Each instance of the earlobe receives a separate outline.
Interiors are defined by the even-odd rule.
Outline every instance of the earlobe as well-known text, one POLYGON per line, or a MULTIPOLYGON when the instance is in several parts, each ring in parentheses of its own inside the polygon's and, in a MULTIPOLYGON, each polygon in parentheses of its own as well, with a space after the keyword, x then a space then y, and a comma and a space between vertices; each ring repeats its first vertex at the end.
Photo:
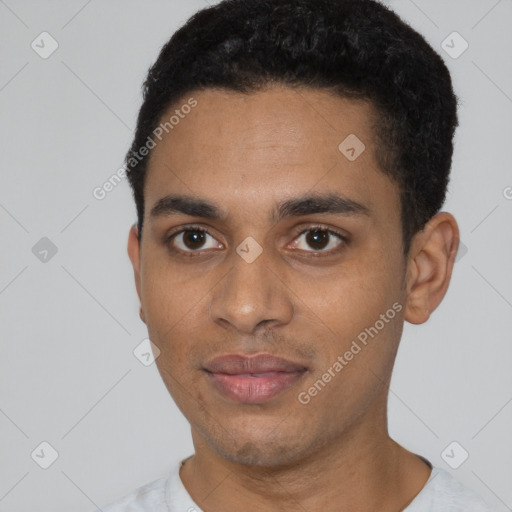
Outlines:
POLYGON ((414 324, 420 324, 426 322, 431 314, 437 307, 445 295, 448 288, 459 243, 459 229, 456 221, 450 213, 442 212, 433 217, 427 224, 423 230, 414 237, 408 259, 405 320, 414 324))
POLYGON ((133 269, 136 289, 139 300, 141 304, 139 312, 139 316, 144 323, 146 323, 145 317, 142 305, 141 284, 140 259, 140 244, 138 236, 138 230, 136 225, 133 225, 130 229, 129 233, 127 250, 133 269))

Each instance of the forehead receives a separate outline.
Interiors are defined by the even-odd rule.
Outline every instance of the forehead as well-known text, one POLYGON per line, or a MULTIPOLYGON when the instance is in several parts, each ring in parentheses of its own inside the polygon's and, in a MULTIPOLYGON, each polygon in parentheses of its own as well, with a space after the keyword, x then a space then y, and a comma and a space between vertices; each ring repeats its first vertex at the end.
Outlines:
MULTIPOLYGON (((308 154, 313 153, 312 149, 320 143, 325 156, 340 156, 338 146, 343 136, 354 135, 369 142, 373 135, 371 124, 374 112, 371 102, 343 98, 325 90, 287 87, 282 85, 277 85, 246 94, 222 89, 208 89, 189 94, 197 101, 197 106, 172 127, 167 138, 175 143, 173 150, 177 158, 182 159, 180 149, 187 151, 188 147, 178 147, 183 143, 210 150, 213 155, 219 149, 223 159, 240 157, 248 152, 257 152, 266 154, 277 153, 276 157, 285 157, 290 164, 301 163, 308 154)), ((184 97, 173 105, 162 118, 163 123, 175 112, 181 110, 190 98, 184 97)), ((187 155, 188 160, 195 155, 187 155)))
POLYGON ((380 171, 375 158, 375 139, 372 126, 374 113, 371 103, 339 97, 328 91, 275 86, 259 91, 246 94, 223 90, 209 89, 192 93, 173 105, 161 120, 165 123, 177 110, 180 118, 157 143, 152 152, 145 185, 146 216, 160 198, 166 194, 182 194, 208 199, 213 203, 222 203, 226 211, 231 207, 254 213, 253 205, 266 216, 269 208, 284 199, 304 195, 308 192, 333 192, 368 206, 388 201, 396 208, 397 192, 395 185, 380 171), (180 109, 192 99, 198 104, 192 109, 180 109))

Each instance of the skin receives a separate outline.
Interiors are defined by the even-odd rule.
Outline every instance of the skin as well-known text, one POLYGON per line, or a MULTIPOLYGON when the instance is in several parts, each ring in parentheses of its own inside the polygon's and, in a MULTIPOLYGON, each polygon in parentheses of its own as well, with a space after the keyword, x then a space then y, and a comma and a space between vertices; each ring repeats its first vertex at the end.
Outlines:
POLYGON ((431 470, 420 458, 400 446, 388 436, 386 411, 388 387, 404 321, 421 325, 440 303, 448 287, 459 240, 458 226, 452 215, 443 212, 435 216, 413 239, 408 256, 403 256, 398 187, 379 168, 374 156, 375 142, 371 121, 374 112, 370 103, 341 98, 326 91, 273 86, 247 95, 223 90, 208 89, 191 94, 199 104, 153 149, 145 185, 145 217, 141 243, 134 225, 129 232, 128 248, 141 305, 140 318, 147 324, 149 335, 162 354, 155 360, 165 385, 190 424, 196 454, 181 467, 180 476, 190 495, 205 512, 233 510, 388 511, 400 511, 422 490, 431 470), (224 398, 211 385, 202 367, 211 357, 227 354, 257 354, 265 352, 299 362, 309 369, 297 384, 264 404, 240 404, 224 398), (289 217, 273 222, 269 217, 278 202, 307 194, 335 193, 366 206, 368 214, 319 213, 289 217), (365 329, 374 324, 396 302, 403 308, 306 406, 298 401, 298 393, 309 389, 365 329), (190 195, 218 205, 228 216, 222 220, 179 214, 150 216, 153 205, 166 194, 190 195), (192 224, 210 230, 199 252, 185 244, 183 234, 166 241, 166 237, 192 224), (337 148, 350 133, 356 135, 367 147, 355 161, 349 161, 337 148), (316 226, 341 232, 348 243, 331 234, 320 251, 302 231, 316 226), (235 249, 250 235, 264 250, 252 264, 241 258, 235 249))

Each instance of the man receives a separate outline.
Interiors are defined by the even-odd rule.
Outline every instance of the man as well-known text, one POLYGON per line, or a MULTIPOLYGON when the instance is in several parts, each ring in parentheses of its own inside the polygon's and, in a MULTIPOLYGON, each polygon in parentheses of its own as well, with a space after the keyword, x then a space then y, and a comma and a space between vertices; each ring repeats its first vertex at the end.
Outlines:
POLYGON ((228 0, 198 12, 166 44, 148 74, 135 137, 126 161, 139 219, 130 231, 128 248, 141 305, 140 315, 159 354, 156 363, 165 385, 190 424, 196 453, 171 470, 169 477, 147 484, 104 511, 351 511, 489 511, 483 501, 442 470, 391 440, 387 430, 387 392, 404 321, 421 325, 439 305, 448 288, 459 241, 458 225, 451 214, 442 211, 451 162, 453 134, 457 124, 456 100, 444 62, 420 36, 384 6, 371 0, 228 0))

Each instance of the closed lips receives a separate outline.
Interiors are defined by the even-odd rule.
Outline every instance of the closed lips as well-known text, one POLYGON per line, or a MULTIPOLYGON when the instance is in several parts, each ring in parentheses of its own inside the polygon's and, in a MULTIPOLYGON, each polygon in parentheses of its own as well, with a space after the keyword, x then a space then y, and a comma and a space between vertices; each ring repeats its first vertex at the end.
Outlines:
POLYGON ((279 372, 290 373, 302 372, 308 370, 304 365, 279 357, 268 354, 261 354, 253 356, 245 356, 234 354, 216 357, 203 366, 208 373, 221 373, 230 375, 249 376, 257 377, 279 372))

